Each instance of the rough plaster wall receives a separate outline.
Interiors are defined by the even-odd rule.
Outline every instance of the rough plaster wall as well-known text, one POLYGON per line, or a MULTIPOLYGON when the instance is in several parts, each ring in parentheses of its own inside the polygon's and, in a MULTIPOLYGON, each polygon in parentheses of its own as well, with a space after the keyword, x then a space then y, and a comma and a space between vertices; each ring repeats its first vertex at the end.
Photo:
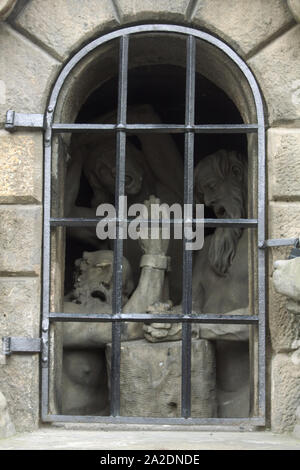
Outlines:
MULTIPOLYGON (((268 131, 269 218, 268 237, 297 236, 300 228, 299 161, 300 103, 299 58, 300 32, 284 0, 193 0, 189 1, 173 0, 101 0, 101 9, 98 0, 52 0, 30 0, 0 24, 0 128, 4 128, 5 112, 11 108, 18 112, 43 113, 51 86, 63 62, 86 42, 99 35, 119 26, 146 21, 162 22, 167 21, 203 28, 223 39, 245 58, 257 77, 267 104, 269 122, 273 128, 268 131)), ((0 246, 6 250, 1 258, 0 283, 3 287, 0 293, 0 313, 1 335, 37 335, 40 310, 41 206, 42 158, 39 133, 26 132, 12 135, 3 130, 0 133, 0 209, 7 221, 0 229, 0 246)), ((273 352, 272 371, 272 425, 274 430, 289 430, 293 427, 295 402, 299 389, 292 356, 299 333, 295 319, 286 314, 283 299, 275 303, 271 294, 269 317, 273 352), (294 377, 290 382, 289 373, 283 374, 280 383, 276 378, 282 369, 283 362, 294 377), (288 398, 288 406, 283 405, 288 398)), ((7 399, 17 430, 33 429, 38 426, 38 357, 19 355, 10 358, 5 365, 0 365, 0 382, 5 383, 7 399)), ((272 250, 271 261, 287 255, 279 251, 272 250)))

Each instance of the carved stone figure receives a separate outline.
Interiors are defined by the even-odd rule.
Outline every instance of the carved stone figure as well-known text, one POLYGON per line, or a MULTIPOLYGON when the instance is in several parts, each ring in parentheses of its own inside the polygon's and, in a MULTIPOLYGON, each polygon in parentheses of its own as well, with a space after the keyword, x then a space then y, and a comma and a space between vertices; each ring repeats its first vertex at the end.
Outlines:
MULTIPOLYGON (((104 374, 105 367, 104 348, 111 340, 111 323, 102 322, 84 323, 71 322, 63 324, 63 339, 64 349, 69 351, 64 359, 63 396, 63 413, 72 413, 76 409, 77 413, 84 414, 101 411, 107 407, 107 397, 97 401, 94 396, 99 392, 99 386, 106 381, 104 374), (77 367, 79 357, 83 367, 77 367)), ((112 303, 113 277, 113 252, 108 250, 101 250, 94 252, 85 252, 77 264, 78 271, 73 292, 68 297, 64 305, 64 311, 72 313, 111 313, 112 303)), ((141 273, 137 288, 132 292, 134 288, 130 263, 123 257, 123 313, 129 313, 146 312, 149 306, 155 302, 164 300, 164 293, 165 273, 169 264, 165 254, 168 248, 169 240, 153 240, 149 239, 140 239, 141 247, 146 256, 141 258, 141 273)), ((122 323, 122 341, 126 341, 143 338, 143 332, 142 323, 122 323)), ((152 197, 144 204, 159 203, 158 199, 152 197)))
MULTIPOLYGON (((273 283, 276 291, 281 294, 287 296, 287 308, 289 312, 300 316, 300 258, 297 257, 289 260, 278 260, 274 262, 273 283)), ((294 437, 300 438, 300 406, 297 407, 296 414, 296 422, 293 433, 294 437)), ((298 347, 292 354, 292 362, 300 364, 300 348, 298 347)), ((297 341, 299 347, 300 346, 300 341, 297 341)))
MULTIPOLYGON (((94 218, 96 214, 96 209, 100 203, 114 203, 116 168, 116 137, 109 135, 90 134, 85 136, 77 135, 73 137, 70 153, 71 157, 68 167, 65 200, 65 216, 94 218), (93 191, 90 207, 77 207, 76 200, 80 185, 80 177, 83 171, 93 191)), ((128 206, 135 203, 143 203, 151 194, 155 193, 163 203, 171 205, 176 202, 181 204, 182 200, 183 172, 183 163, 178 150, 171 136, 163 135, 144 134, 132 141, 128 136, 126 150, 125 183, 125 193, 128 198, 128 206)), ((179 268, 181 261, 181 240, 171 240, 168 254, 172 257, 174 270, 169 274, 170 282, 171 296, 174 301, 180 302, 181 282, 181 272, 179 268)), ((149 105, 128 108, 128 122, 159 123, 160 119, 149 105)), ((97 238, 94 227, 86 228, 70 228, 70 235, 98 249, 111 247, 97 238)), ((124 251, 131 265, 135 282, 138 280, 140 250, 136 241, 124 239, 124 251)), ((110 123, 116 121, 116 115, 112 114, 98 118, 97 122, 110 123)))
MULTIPOLYGON (((217 228, 213 234, 205 238, 204 247, 195 254, 193 273, 193 308, 194 312, 221 314, 248 314, 248 244, 247 231, 239 228, 217 228)), ((247 341, 249 337, 249 327, 242 325, 230 325, 198 324, 193 326, 193 335, 216 341, 218 392, 219 416, 226 417, 243 417, 249 415, 249 358, 247 341)), ((201 160, 195 170, 195 183, 196 199, 212 209, 218 218, 245 218, 247 213, 247 164, 236 151, 221 150, 201 160)), ((154 324, 144 327, 146 338, 151 341, 161 341, 177 339, 181 336, 181 324, 173 325, 154 324)))

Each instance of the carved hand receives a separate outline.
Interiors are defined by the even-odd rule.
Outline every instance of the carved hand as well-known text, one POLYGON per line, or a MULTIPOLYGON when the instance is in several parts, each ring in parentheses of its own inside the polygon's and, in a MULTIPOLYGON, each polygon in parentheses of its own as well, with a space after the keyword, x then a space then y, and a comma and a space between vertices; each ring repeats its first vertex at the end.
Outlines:
MULTIPOLYGON (((169 243, 169 239, 162 239, 162 229, 160 226, 157 231, 158 239, 151 238, 150 222, 147 229, 147 225, 142 226, 140 233, 140 245, 145 254, 150 255, 165 255, 168 249, 169 243)), ((143 219, 151 219, 151 205, 156 204, 160 205, 160 200, 153 195, 146 201, 143 202, 147 210, 142 216, 143 219)), ((160 217, 160 221, 162 217, 165 219, 169 216, 167 212, 163 207, 160 217)))
MULTIPOLYGON (((180 340, 182 336, 182 323, 152 323, 150 324, 144 324, 143 329, 145 338, 150 342, 156 342, 169 341, 180 340)), ((165 303, 157 302, 148 309, 148 313, 162 313, 167 312, 171 313, 172 304, 171 300, 165 303)))

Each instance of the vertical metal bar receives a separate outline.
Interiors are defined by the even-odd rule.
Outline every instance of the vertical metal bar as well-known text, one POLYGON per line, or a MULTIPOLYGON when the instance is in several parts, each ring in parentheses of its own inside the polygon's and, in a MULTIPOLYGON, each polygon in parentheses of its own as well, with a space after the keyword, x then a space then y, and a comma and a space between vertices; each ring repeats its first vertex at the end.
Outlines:
MULTIPOLYGON (((266 250, 262 249, 258 249, 258 312, 259 316, 258 335, 258 398, 259 416, 264 417, 266 409, 266 263, 265 254, 266 250)), ((258 131, 258 246, 262 247, 265 242, 265 200, 266 196, 265 191, 265 134, 263 110, 262 104, 257 110, 258 124, 259 124, 258 131)))
MULTIPOLYGON (((191 416, 191 323, 182 323, 182 382, 181 413, 182 417, 187 418, 191 416)), ((186 99, 185 122, 186 127, 193 126, 195 118, 195 71, 196 49, 195 37, 191 36, 187 36, 186 82, 186 99)), ((192 206, 193 202, 193 177, 194 155, 194 134, 192 131, 185 134, 184 178, 184 200, 185 208, 187 204, 192 206)), ((182 306, 184 315, 190 315, 192 311, 192 251, 186 250, 186 244, 187 240, 183 236, 183 293, 182 306)))
MULTIPOLYGON (((127 110, 128 61, 128 50, 129 40, 128 36, 121 36, 120 41, 119 84, 118 101, 118 114, 116 147, 116 175, 115 198, 115 204, 118 220, 124 219, 123 207, 120 203, 120 197, 125 196, 125 168, 126 146, 126 133, 123 128, 126 124, 127 110)), ((110 389, 111 416, 120 416, 120 365, 121 343, 121 322, 113 322, 112 327, 111 372, 111 391, 110 389)), ((123 229, 122 222, 117 222, 116 233, 116 238, 114 246, 114 280, 112 306, 112 310, 114 315, 120 314, 122 309, 122 282, 123 260, 123 229)))
POLYGON ((44 230, 43 233, 43 290, 42 313, 42 384, 41 389, 42 393, 41 410, 42 420, 48 415, 49 400, 49 332, 50 288, 50 227, 51 205, 51 165, 52 151, 51 142, 52 138, 51 125, 52 111, 48 110, 46 116, 46 130, 44 138, 44 196, 43 219, 44 230))

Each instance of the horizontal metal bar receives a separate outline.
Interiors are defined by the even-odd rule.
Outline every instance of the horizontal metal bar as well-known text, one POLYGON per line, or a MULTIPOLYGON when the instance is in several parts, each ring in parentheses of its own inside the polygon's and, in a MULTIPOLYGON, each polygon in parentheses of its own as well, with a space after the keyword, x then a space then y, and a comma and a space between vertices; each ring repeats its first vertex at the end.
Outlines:
POLYGON ((50 422, 98 423, 117 424, 147 424, 168 425, 174 424, 191 426, 192 425, 218 425, 251 426, 265 426, 265 419, 262 417, 240 418, 159 418, 127 417, 119 416, 115 417, 109 416, 82 416, 60 415, 49 415, 44 416, 43 421, 50 422))
POLYGON ((198 314, 184 315, 159 313, 155 314, 133 313, 120 314, 116 315, 111 314, 91 313, 56 313, 50 312, 49 317, 50 321, 71 322, 116 322, 120 321, 139 322, 157 322, 166 323, 170 322, 193 323, 209 323, 232 324, 254 324, 258 322, 258 315, 227 315, 205 314, 198 314))
POLYGON ((2 337, 3 345, 3 351, 4 355, 9 355, 15 353, 36 353, 41 352, 41 338, 13 337, 2 337))
POLYGON ((12 110, 8 110, 6 116, 5 129, 11 132, 16 130, 16 128, 25 128, 29 130, 32 129, 44 129, 44 114, 17 113, 12 110))
POLYGON ((117 131, 124 131, 128 133, 184 133, 188 132, 197 133, 253 133, 258 131, 258 124, 214 124, 192 125, 164 124, 103 124, 75 123, 77 124, 61 123, 54 123, 52 129, 54 133, 64 133, 68 132, 77 133, 109 133, 117 131))
POLYGON ((299 238, 285 238, 287 239, 281 238, 283 239, 270 239, 266 240, 258 246, 262 249, 265 248, 272 247, 289 246, 294 245, 299 242, 299 238))
MULTIPOLYGON (((50 225, 54 227, 57 226, 68 226, 72 227, 85 226, 96 226, 101 220, 105 220, 109 223, 129 223, 134 220, 137 220, 134 217, 126 219, 120 219, 116 218, 110 219, 106 219, 102 217, 100 218, 50 218, 50 225)), ((192 219, 192 224, 203 224, 207 227, 231 227, 238 226, 248 228, 256 227, 258 223, 257 219, 219 219, 208 218, 204 219, 192 219)), ((139 223, 146 223, 153 222, 151 223, 169 224, 183 224, 185 219, 163 219, 159 220, 155 219, 141 219, 139 223)))

